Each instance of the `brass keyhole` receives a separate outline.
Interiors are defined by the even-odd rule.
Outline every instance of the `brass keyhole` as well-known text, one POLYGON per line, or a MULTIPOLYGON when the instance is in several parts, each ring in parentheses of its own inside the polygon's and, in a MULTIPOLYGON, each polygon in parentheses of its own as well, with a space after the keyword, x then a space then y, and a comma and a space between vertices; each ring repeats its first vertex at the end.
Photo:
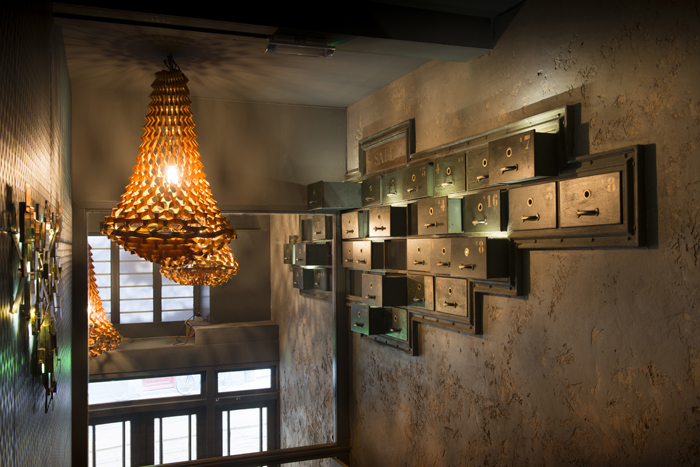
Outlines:
POLYGON ((391 186, 395 186, 395 181, 393 178, 390 183, 391 186))
POLYGON ((363 249, 361 247, 360 249, 360 253, 363 253, 363 249))
POLYGON ((416 175, 414 174, 412 174, 412 181, 415 181, 416 179, 416 175))
POLYGON ((451 169, 449 166, 446 170, 446 175, 450 175, 451 173, 451 169))
POLYGON ((448 288, 448 294, 450 294, 451 296, 452 292, 452 288, 448 288))
POLYGON ((483 204, 481 203, 479 203, 477 209, 478 207, 478 211, 481 212, 483 209, 483 204))
POLYGON ((442 254, 445 255, 446 253, 446 248, 442 248, 442 254))
POLYGON ((527 201, 528 206, 532 206, 534 202, 532 198, 529 198, 527 201))
POLYGON ((589 199, 591 196, 591 191, 589 190, 585 190, 583 194, 583 195, 585 199, 589 199))
POLYGON ((348 250, 348 254, 350 254, 352 252, 352 248, 349 248, 348 250))
POLYGON ((482 161, 482 165, 483 167, 487 167, 487 164, 488 162, 486 158, 485 157, 482 161))
POLYGON ((420 253, 421 252, 421 248, 419 246, 417 249, 417 253, 420 253))
POLYGON ((315 189, 314 191, 313 189, 312 194, 315 195, 316 193, 315 189))
POLYGON ((513 153, 512 148, 508 147, 506 151, 506 155, 507 157, 511 157, 513 153))
POLYGON ((358 312, 358 318, 361 318, 361 312, 358 312))
POLYGON ((465 248, 464 252, 465 256, 469 256, 469 248, 465 248))
POLYGON ((348 219, 348 224, 351 224, 351 219, 348 219))
POLYGON ((432 206, 430 209, 429 207, 429 214, 432 215, 433 215, 434 210, 433 210, 432 206))
POLYGON ((398 321, 398 316, 394 315, 393 319, 395 323, 396 322, 398 321))
POLYGON ((370 287, 371 290, 373 288, 373 284, 371 281, 369 285, 370 287))
POLYGON ((373 186, 371 185, 369 185, 369 191, 371 192, 373 190, 373 186))
POLYGON ((381 219, 381 215, 379 213, 377 216, 378 221, 379 220, 381 219))
POLYGON ((417 287, 418 290, 421 290, 422 286, 421 284, 418 284, 417 287))

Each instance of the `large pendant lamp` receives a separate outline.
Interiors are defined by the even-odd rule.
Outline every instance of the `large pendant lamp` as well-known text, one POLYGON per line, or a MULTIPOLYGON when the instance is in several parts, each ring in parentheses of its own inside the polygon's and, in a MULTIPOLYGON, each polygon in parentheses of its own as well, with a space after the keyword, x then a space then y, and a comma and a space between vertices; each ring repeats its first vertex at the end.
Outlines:
POLYGON ((167 69, 156 73, 150 105, 139 154, 128 186, 119 203, 102 225, 102 233, 125 249, 149 261, 160 263, 167 259, 178 259, 213 253, 236 237, 235 232, 217 207, 204 173, 197 148, 186 78, 170 55, 165 62, 167 69))
POLYGON ((179 284, 186 285, 217 286, 225 283, 232 277, 237 274, 239 267, 238 261, 236 261, 229 246, 226 245, 213 254, 196 256, 178 262, 166 260, 161 266, 160 271, 163 276, 179 284))
POLYGON ((121 343, 122 337, 114 327, 104 311, 97 286, 91 250, 88 246, 89 254, 89 259, 88 268, 89 272, 88 281, 88 319, 89 325, 88 346, 88 352, 90 357, 94 357, 115 348, 121 343))

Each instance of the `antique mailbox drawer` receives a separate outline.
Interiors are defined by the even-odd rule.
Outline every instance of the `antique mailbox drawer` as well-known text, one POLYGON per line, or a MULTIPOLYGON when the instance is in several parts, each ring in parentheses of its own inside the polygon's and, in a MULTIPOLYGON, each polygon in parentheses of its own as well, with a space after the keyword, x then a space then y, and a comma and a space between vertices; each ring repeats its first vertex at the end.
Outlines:
POLYGON ((356 304, 352 303, 350 309, 351 330, 365 335, 372 335, 383 334, 387 332, 389 328, 388 312, 386 309, 377 307, 370 307, 366 305, 356 304))
POLYGON ((509 241, 505 239, 490 239, 482 237, 473 237, 469 238, 452 238, 452 258, 451 275, 456 276, 484 279, 500 278, 509 277, 509 241))
POLYGON ((434 191, 433 196, 441 196, 466 191, 466 167, 465 154, 459 154, 459 155, 434 162, 434 191))
POLYGON ((480 148, 469 151, 467 155, 467 190, 472 191, 487 188, 489 184, 489 154, 488 145, 480 148))
POLYGON ((424 199, 417 202, 418 228, 418 235, 424 235, 455 233, 462 233, 462 198, 449 198, 445 196, 444 197, 424 199))
POLYGON ((387 174, 382 177, 382 204, 388 204, 400 202, 404 200, 403 179, 402 172, 395 172, 393 173, 387 174))
POLYGON ((407 275, 407 292, 408 306, 418 307, 430 310, 434 310, 434 277, 426 275, 407 275))
POLYGON ((330 282, 331 274, 331 269, 327 268, 320 268, 312 270, 314 274, 313 279, 313 288, 317 290, 327 291, 331 291, 331 280, 330 282))
POLYGON ((332 216, 318 215, 312 217, 312 240, 321 240, 332 239, 333 220, 332 216))
POLYGON ((394 239, 392 240, 386 240, 383 242, 384 250, 384 259, 385 269, 406 270, 407 268, 406 253, 407 255, 406 239, 394 239))
POLYGON ((506 230, 507 226, 507 221, 508 193, 496 190, 470 195, 464 197, 464 211, 463 220, 465 233, 490 232, 495 232, 506 230))
POLYGON ((442 277, 435 277, 435 311, 459 315, 464 316, 468 316, 467 297, 467 280, 463 279, 457 279, 442 277))
POLYGON ((380 206, 369 208, 369 237, 390 237, 405 236, 407 227, 407 207, 380 206))
POLYGON ((403 197, 404 200, 409 200, 433 196, 434 190, 433 182, 434 178, 432 163, 426 163, 400 171, 403 178, 403 188, 404 192, 403 197))
POLYGON ((407 270, 430 271, 431 252, 432 240, 428 239, 407 239, 407 270))
POLYGON ((489 143, 489 184, 526 181, 546 176, 553 176, 557 174, 557 134, 538 133, 533 130, 501 139, 489 143))
POLYGON ((406 276, 394 276, 370 274, 364 274, 362 278, 362 299, 363 303, 374 306, 405 306, 407 303, 407 285, 406 276))
POLYGON ((451 244, 452 246, 451 238, 444 238, 440 239, 432 239, 431 257, 430 266, 430 271, 435 273, 450 274, 452 269, 451 266, 451 244))
POLYGON ((362 238, 366 237, 366 221, 367 213, 366 209, 361 211, 355 211, 341 214, 341 235, 343 239, 349 239, 362 238))
POLYGON ((294 245, 290 244, 283 244, 283 254, 284 264, 293 264, 294 260, 294 245))
POLYGON ((314 269, 307 269, 295 266, 293 268, 293 288, 304 290, 314 289, 313 283, 314 281, 314 269))
POLYGON ((364 241, 356 241, 352 243, 352 257, 353 261, 352 266, 357 269, 364 269, 368 270, 373 269, 384 269, 384 245, 378 242, 364 241))
POLYGON ((295 253, 294 264, 304 266, 323 266, 331 264, 331 255, 330 244, 324 243, 299 243, 295 245, 295 253))
POLYGON ((378 176, 373 178, 362 181, 362 203, 363 207, 365 206, 382 205, 382 176, 378 176))
POLYGON ((353 255, 353 251, 355 242, 349 241, 344 241, 342 244, 342 263, 344 267, 350 268, 354 268, 353 255))
POLYGON ((509 195, 509 230, 527 230, 557 228, 556 199, 556 182, 537 185, 521 187, 510 190, 509 195))
POLYGON ((622 219, 620 183, 620 172, 585 177, 559 182, 559 201, 560 223, 561 227, 570 227, 617 224, 621 223, 622 219))
POLYGON ((386 336, 405 341, 408 341, 408 314, 407 310, 399 308, 389 308, 387 316, 388 320, 388 328, 385 334, 386 336))
POLYGON ((308 185, 307 190, 307 206, 308 210, 323 209, 353 209, 362 207, 361 190, 361 183, 325 182, 322 181, 308 185))

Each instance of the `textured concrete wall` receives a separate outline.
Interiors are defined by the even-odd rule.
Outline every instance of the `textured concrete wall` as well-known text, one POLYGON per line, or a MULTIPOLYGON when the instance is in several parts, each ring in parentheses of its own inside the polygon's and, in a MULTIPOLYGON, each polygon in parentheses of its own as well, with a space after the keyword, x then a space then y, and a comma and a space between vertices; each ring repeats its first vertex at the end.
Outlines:
POLYGON ((408 118, 415 118, 418 151, 484 131, 563 103, 582 104, 576 152, 583 155, 633 144, 654 144, 647 160, 649 247, 635 250, 547 252, 529 253, 529 294, 522 298, 486 297, 484 337, 475 338, 428 326, 419 327, 420 356, 413 358, 353 337, 353 466, 488 465, 695 465, 700 462, 700 207, 700 85, 700 7, 697 2, 568 2, 528 0, 493 51, 467 64, 431 62, 348 108, 348 168, 357 167, 357 140, 408 118))
MULTIPOLYGON (((38 466, 70 466, 72 457, 71 443, 72 423, 71 383, 74 376, 71 351, 72 333, 72 225, 70 135, 70 85, 60 30, 54 25, 49 2, 29 2, 9 1, 0 6, 0 213, 0 230, 11 228, 5 202, 14 203, 15 207, 25 199, 25 182, 31 186, 32 203, 39 204, 41 213, 47 200, 55 213, 61 202, 63 221, 58 253, 61 258, 62 276, 59 287, 62 308, 56 322, 60 371, 57 376, 57 389, 52 408, 45 414, 45 391, 36 367, 38 341, 32 336, 26 319, 9 311, 13 302, 12 263, 17 261, 12 237, 5 232, 0 233, 0 395, 0 463, 3 467, 38 466), (10 200, 8 188, 13 189, 10 200)), ((87 359, 86 353, 75 358, 87 359)))
MULTIPOLYGON (((332 348, 333 307, 331 302, 303 297, 292 286, 292 266, 283 264, 283 244, 288 242, 289 235, 299 235, 299 215, 272 215, 271 220, 271 308, 272 318, 279 326, 280 370, 280 420, 281 448, 285 448, 330 443, 334 430, 332 348)), ((330 461, 322 460, 288 465, 310 466, 328 466, 330 461)))

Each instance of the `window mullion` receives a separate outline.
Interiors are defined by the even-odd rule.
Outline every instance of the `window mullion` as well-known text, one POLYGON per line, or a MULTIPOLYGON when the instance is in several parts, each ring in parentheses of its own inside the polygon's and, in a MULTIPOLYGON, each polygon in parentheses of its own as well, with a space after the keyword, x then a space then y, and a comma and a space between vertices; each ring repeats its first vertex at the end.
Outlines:
POLYGON ((119 256, 119 246, 114 242, 110 242, 110 260, 111 282, 111 322, 114 324, 120 324, 120 279, 119 256))
POLYGON ((158 263, 154 263, 153 266, 153 322, 162 322, 162 277, 160 273, 160 266, 158 263))

